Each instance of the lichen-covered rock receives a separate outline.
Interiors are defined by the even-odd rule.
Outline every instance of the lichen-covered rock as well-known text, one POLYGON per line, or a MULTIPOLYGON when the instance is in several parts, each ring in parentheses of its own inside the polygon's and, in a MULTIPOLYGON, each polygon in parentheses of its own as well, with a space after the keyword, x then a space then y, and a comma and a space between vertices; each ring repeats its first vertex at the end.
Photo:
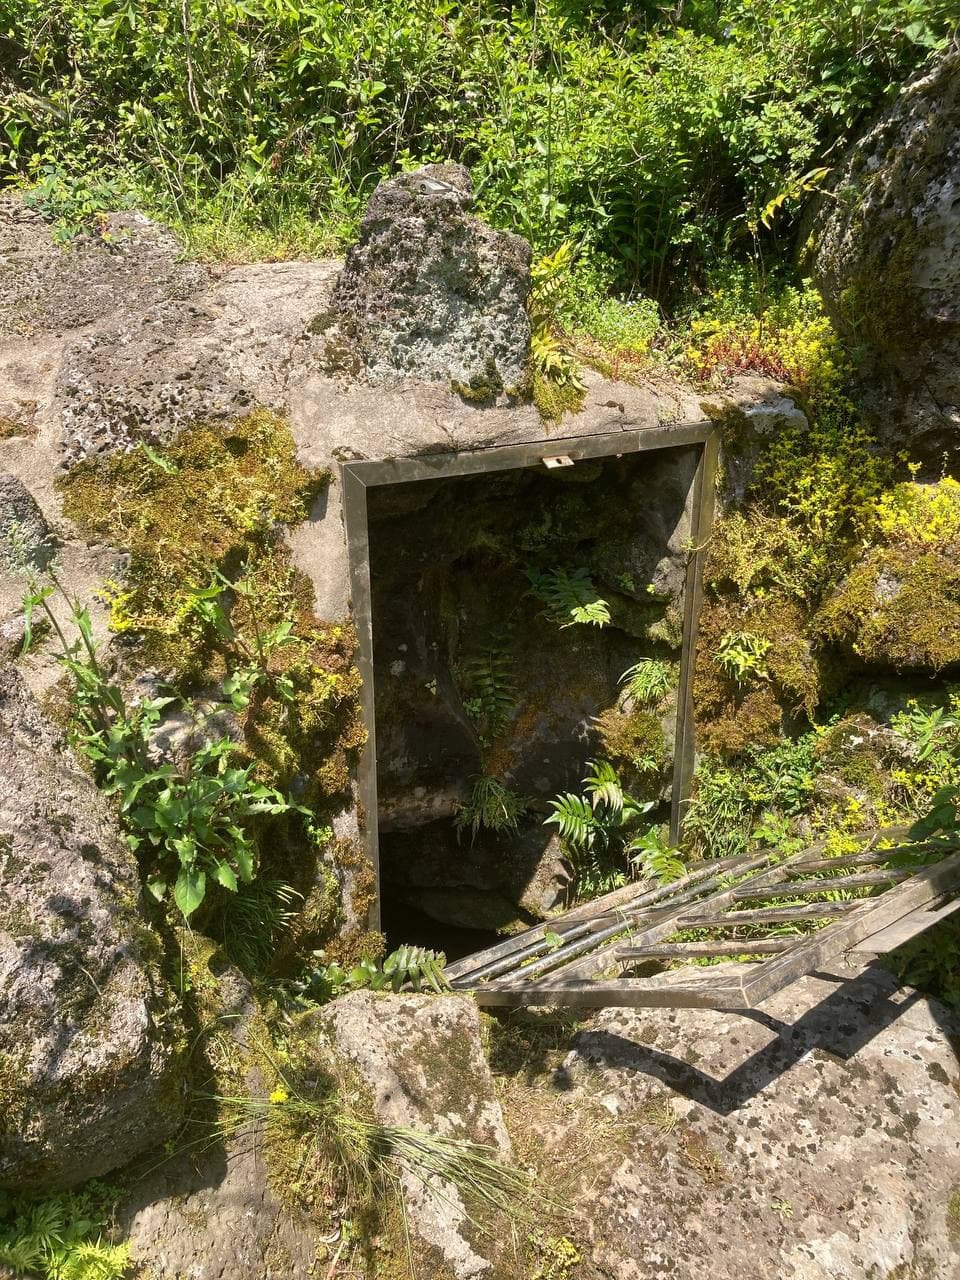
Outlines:
POLYGON ((884 439, 893 445, 908 441, 915 456, 939 464, 941 451, 960 452, 960 46, 953 44, 901 92, 891 110, 855 145, 841 171, 831 199, 820 207, 808 242, 817 279, 838 329, 859 355, 864 389, 884 439))
MULTIPOLYGON (((169 231, 137 211, 124 211, 107 214, 100 232, 80 235, 66 246, 53 242, 49 223, 37 212, 26 208, 17 194, 9 193, 0 197, 0 334, 34 339, 39 334, 61 335, 87 326, 120 311, 142 311, 162 300, 186 297, 205 281, 208 271, 197 263, 184 262, 181 247, 169 231)), ((19 412, 2 415, 22 418, 23 400, 19 412)))
POLYGON ((406 378, 453 383, 476 396, 518 389, 526 383, 530 330, 525 305, 530 286, 530 247, 517 235, 496 231, 469 213, 473 195, 469 172, 459 164, 430 165, 381 183, 372 195, 362 222, 359 243, 349 251, 333 297, 344 337, 355 346, 371 382, 387 383, 406 378))
POLYGON ((52 556, 52 549, 49 541, 50 531, 39 506, 22 482, 15 475, 0 473, 0 565, 9 569, 44 568, 52 556))
MULTIPOLYGON (((376 1118, 383 1123, 486 1145, 507 1161, 512 1150, 481 1043, 477 1006, 463 997, 393 996, 360 991, 335 1001, 305 1026, 350 1063, 370 1090, 376 1118)), ((460 1280, 483 1276, 492 1268, 492 1258, 506 1242, 477 1234, 456 1186, 439 1180, 433 1193, 406 1170, 400 1176, 410 1224, 418 1237, 441 1257, 446 1267, 460 1280)))
POLYGON ((158 972, 159 945, 137 915, 138 874, 91 779, 82 772, 11 668, 0 670, 0 1123, 0 1187, 70 1185, 107 1172, 167 1138, 179 1119, 178 1064, 179 1025, 170 994, 158 972))
POLYGON ((319 356, 320 341, 311 328, 329 300, 329 284, 335 270, 331 263, 282 263, 239 267, 189 301, 162 301, 148 311, 120 311, 116 320, 78 339, 66 351, 57 378, 65 459, 71 463, 92 455, 131 447, 142 440, 160 443, 192 423, 241 417, 256 408, 284 409, 288 402, 288 384, 319 356))
POLYGON ((960 1178, 960 1105, 955 1040, 960 1027, 945 1007, 901 989, 890 974, 873 966, 859 974, 846 968, 802 979, 751 1013, 681 1009, 605 1010, 592 1019, 557 1074, 564 1104, 540 1114, 530 1107, 526 1140, 545 1144, 547 1162, 560 1159, 564 1128, 582 1131, 584 1110, 592 1104, 614 1117, 607 1152, 584 1167, 572 1197, 582 1224, 583 1275, 619 1280, 699 1280, 708 1271, 713 1280, 922 1280, 954 1280, 959 1271, 954 1212, 960 1178))

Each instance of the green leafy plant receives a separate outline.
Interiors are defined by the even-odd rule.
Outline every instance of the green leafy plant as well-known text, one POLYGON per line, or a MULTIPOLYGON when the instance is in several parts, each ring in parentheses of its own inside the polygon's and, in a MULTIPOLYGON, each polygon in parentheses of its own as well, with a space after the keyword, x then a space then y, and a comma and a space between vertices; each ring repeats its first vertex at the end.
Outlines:
POLYGON ((378 962, 365 957, 354 967, 346 969, 334 962, 323 963, 324 952, 313 953, 319 962, 294 980, 281 985, 286 1000, 300 1007, 322 1004, 352 990, 360 989, 400 991, 406 987, 418 992, 426 989, 438 994, 449 987, 443 971, 447 959, 442 952, 405 944, 378 962))
POLYGON ((559 332, 559 310, 565 288, 569 280, 574 256, 573 244, 566 242, 552 253, 546 254, 534 261, 531 270, 532 288, 528 306, 531 322, 531 361, 535 374, 577 393, 582 393, 586 390, 580 378, 578 365, 575 357, 559 332))
POLYGON ((44 1280, 123 1280, 130 1270, 129 1245, 108 1242, 103 1236, 107 1215, 103 1189, 94 1182, 82 1191, 61 1193, 42 1199, 0 1191, 0 1267, 10 1268, 14 1275, 38 1277, 44 1280))
POLYGON ((746 631, 727 632, 720 640, 716 654, 716 661, 724 671, 733 677, 742 686, 752 679, 770 679, 765 659, 772 646, 768 639, 746 631))
POLYGON ((235 709, 242 710, 248 706, 254 690, 258 685, 266 686, 270 693, 283 702, 292 703, 296 694, 294 682, 287 674, 271 672, 270 655, 284 647, 302 645, 302 641, 293 634, 293 619, 284 619, 272 627, 264 628, 258 622, 255 605, 256 586, 248 577, 232 581, 216 570, 209 587, 189 589, 191 609, 212 627, 232 658, 231 669, 223 683, 223 691, 235 709), (225 593, 233 593, 246 601, 252 625, 252 639, 248 641, 235 625, 225 602, 225 593))
POLYGON ((728 764, 705 754, 698 765, 695 791, 686 813, 683 825, 685 839, 707 857, 725 857, 745 851, 760 818, 768 827, 779 818, 791 818, 803 812, 813 793, 816 765, 817 732, 812 731, 795 740, 785 740, 772 748, 753 748, 737 764, 728 764))
POLYGON ((675 878, 676 866, 682 867, 673 849, 667 849, 653 831, 638 833, 635 829, 638 821, 655 807, 655 801, 640 802, 624 792, 619 777, 609 761, 601 760, 588 763, 588 772, 583 781, 583 794, 565 792, 550 802, 551 812, 544 824, 554 825, 571 852, 581 895, 591 897, 618 887, 626 882, 628 873, 640 872, 666 880, 675 878))
POLYGON ((627 669, 620 677, 620 686, 624 688, 636 702, 644 704, 657 704, 671 688, 674 682, 673 671, 669 663, 659 659, 645 658, 627 669))
POLYGON ((573 570, 555 569, 540 573, 534 570, 527 570, 526 575, 534 592, 548 607, 552 616, 564 627, 580 623, 602 627, 608 625, 611 619, 608 604, 599 594, 587 569, 582 567, 573 570))
POLYGON ((482 738, 494 738, 505 728, 516 706, 517 692, 513 671, 513 662, 509 653, 500 647, 492 645, 486 647, 477 655, 467 660, 463 665, 460 674, 465 709, 478 728, 482 738))
POLYGON ((169 697, 145 698, 129 706, 119 685, 110 681, 98 657, 88 610, 71 601, 71 620, 78 633, 78 640, 69 642, 48 601, 56 589, 70 602, 57 579, 30 591, 23 602, 29 629, 33 611, 40 606, 61 641, 59 660, 72 679, 75 723, 71 732, 72 744, 92 762, 101 791, 116 798, 129 844, 148 865, 148 889, 161 901, 171 887, 175 903, 186 918, 201 906, 211 881, 235 893, 240 883, 249 883, 254 877, 256 847, 250 821, 262 815, 286 813, 300 808, 286 800, 279 791, 254 780, 255 762, 242 766, 230 764, 239 748, 227 738, 203 743, 180 770, 171 763, 157 763, 153 743, 163 713, 176 699, 169 697))
POLYGON ((472 840, 482 829, 498 832, 517 830, 518 820, 525 807, 521 798, 493 777, 483 775, 472 779, 470 797, 461 806, 456 816, 455 823, 458 831, 470 827, 472 840))
POLYGON ((625 847, 631 863, 642 878, 655 880, 662 885, 681 878, 686 872, 686 867, 682 858, 680 849, 668 842, 659 828, 652 827, 645 832, 631 839, 625 847))
POLYGON ((83 233, 96 230, 103 215, 107 211, 128 206, 131 201, 129 188, 117 181, 99 176, 80 174, 72 175, 52 165, 44 165, 38 183, 24 193, 24 204, 29 208, 35 209, 53 222, 53 238, 60 243, 67 243, 83 233))
POLYGON ((222 938, 226 950, 232 961, 249 973, 263 973, 269 965, 279 940, 290 926, 303 902, 303 895, 281 879, 259 873, 251 882, 240 884, 236 893, 227 894, 220 903, 216 919, 207 927, 212 936, 222 938))

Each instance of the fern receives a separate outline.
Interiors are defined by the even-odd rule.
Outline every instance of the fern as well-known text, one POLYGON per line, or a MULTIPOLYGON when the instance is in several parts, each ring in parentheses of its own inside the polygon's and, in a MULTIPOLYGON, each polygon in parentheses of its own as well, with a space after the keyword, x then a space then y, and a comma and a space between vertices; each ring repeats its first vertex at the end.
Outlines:
POLYGON ((560 386, 566 386, 577 392, 585 392, 576 358, 558 335, 558 312, 564 290, 568 283, 574 252, 572 244, 565 242, 554 253, 544 255, 531 265, 532 289, 528 308, 531 322, 531 364, 539 375, 560 386))
POLYGON ((591 850, 602 830, 591 802, 576 793, 564 793, 549 803, 553 811, 544 824, 553 824, 557 826, 561 838, 576 850, 591 850))
POLYGON ((630 695, 636 702, 644 704, 657 704, 673 685, 673 674, 669 663, 658 659, 644 658, 626 670, 620 678, 620 686, 625 688, 630 695))
POLYGON ((661 844, 655 830, 629 840, 629 832, 638 819, 654 808, 655 801, 639 801, 625 793, 615 769, 607 760, 589 761, 587 775, 583 781, 584 794, 564 793, 549 802, 551 811, 544 824, 555 825, 570 854, 576 873, 579 896, 590 897, 613 890, 626 882, 628 867, 634 874, 642 867, 643 873, 665 882, 685 872, 675 852, 661 844))
POLYGON ((517 694, 513 673, 513 664, 510 655, 496 646, 488 646, 480 654, 464 663, 461 676, 465 698, 464 707, 483 735, 494 737, 503 730, 515 709, 517 694))
POLYGON ((103 1199, 104 1188, 92 1182, 85 1191, 63 1193, 38 1202, 24 1197, 0 1197, 0 1271, 7 1266, 17 1275, 30 1275, 46 1280, 122 1280, 129 1268, 129 1245, 105 1243, 100 1233, 107 1215, 103 1199))
POLYGON ((608 761, 602 760, 595 762, 589 762, 587 767, 590 771, 584 781, 584 785, 594 810, 602 806, 606 807, 612 814, 619 815, 623 811, 625 797, 620 781, 615 769, 608 761))
POLYGON ((461 807, 455 821, 456 829, 461 830, 469 826, 471 830, 471 840, 475 839, 481 827, 498 833, 517 829, 518 819, 525 807, 523 801, 495 778, 488 776, 479 776, 472 781, 470 797, 461 807))
POLYGON ((553 616, 565 627, 578 623, 600 626, 608 625, 611 621, 608 603, 600 597, 587 569, 582 567, 571 571, 556 569, 541 573, 528 569, 526 575, 531 584, 533 591, 547 606, 553 616))
POLYGON ((656 880, 661 884, 671 883, 686 874, 686 868, 678 849, 667 844, 658 828, 652 826, 647 832, 636 837, 627 844, 626 851, 635 870, 643 878, 656 880))
POLYGON ((113 1245, 104 1243, 99 1239, 94 1242, 82 1242, 70 1247, 59 1260, 54 1274, 57 1280, 118 1280, 126 1274, 129 1264, 129 1246, 125 1244, 113 1245))
POLYGON ((288 927, 302 901, 302 895, 291 886, 276 878, 258 876, 252 883, 239 886, 238 893, 225 897, 215 930, 223 939, 231 960, 247 972, 261 972, 267 967, 275 950, 278 938, 288 927))

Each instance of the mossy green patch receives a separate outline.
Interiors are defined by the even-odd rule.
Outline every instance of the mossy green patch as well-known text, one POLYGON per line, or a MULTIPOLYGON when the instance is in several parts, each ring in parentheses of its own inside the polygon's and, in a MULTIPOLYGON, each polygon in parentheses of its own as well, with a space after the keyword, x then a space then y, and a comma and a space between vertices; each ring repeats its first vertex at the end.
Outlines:
POLYGON ((663 768, 666 756, 666 743, 664 731, 659 718, 654 712, 644 709, 636 709, 628 713, 613 708, 601 713, 596 720, 597 731, 606 757, 612 761, 626 763, 641 772, 655 772, 663 768))
MULTIPOLYGON (((277 574, 278 528, 305 520, 312 499, 329 479, 328 472, 309 472, 298 463, 294 441, 284 421, 260 409, 237 423, 191 426, 161 452, 143 446, 128 453, 80 462, 60 483, 65 514, 91 539, 107 542, 130 554, 123 581, 112 588, 111 623, 114 632, 136 632, 144 646, 144 658, 163 670, 198 673, 203 667, 209 629, 196 608, 196 592, 209 586, 213 568, 234 577, 242 568, 255 577, 259 594, 269 581, 275 597, 295 597, 297 587, 289 575, 277 574)), ((269 615, 272 601, 259 600, 258 608, 269 615)))
POLYGON ((815 622, 825 639, 849 645, 865 661, 898 669, 927 670, 935 673, 960 662, 960 560, 955 553, 934 550, 918 553, 910 547, 884 547, 870 549, 820 611, 815 622))
POLYGON ((570 382, 558 382, 535 372, 533 377, 532 388, 533 401, 545 422, 558 423, 566 413, 576 414, 582 410, 585 399, 585 390, 570 382))

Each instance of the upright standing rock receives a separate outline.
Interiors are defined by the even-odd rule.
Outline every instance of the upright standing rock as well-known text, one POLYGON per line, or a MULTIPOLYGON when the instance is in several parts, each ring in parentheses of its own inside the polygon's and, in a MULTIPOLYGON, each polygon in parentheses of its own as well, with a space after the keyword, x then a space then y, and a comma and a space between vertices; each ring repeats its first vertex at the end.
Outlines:
POLYGON ((886 442, 894 446, 909 440, 913 453, 938 467, 943 451, 960 457, 960 45, 954 45, 904 88, 892 109, 859 141, 847 159, 829 201, 823 203, 814 222, 809 243, 814 270, 831 316, 859 358, 866 401, 886 442))
POLYGON ((526 380, 531 332, 525 307, 530 285, 530 246, 518 235, 496 231, 468 212, 474 196, 469 172, 459 164, 430 165, 381 183, 373 193, 361 225, 359 243, 349 251, 333 297, 345 336, 354 344, 372 382, 389 383, 405 378, 449 382, 480 395, 519 388, 526 380))
POLYGON ((138 874, 91 779, 81 771, 16 674, 10 667, 0 671, 0 1187, 67 1186, 110 1171, 168 1137, 179 1118, 179 1098, 173 1074, 180 1029, 171 996, 158 972, 159 948, 145 924, 137 919, 138 874))

